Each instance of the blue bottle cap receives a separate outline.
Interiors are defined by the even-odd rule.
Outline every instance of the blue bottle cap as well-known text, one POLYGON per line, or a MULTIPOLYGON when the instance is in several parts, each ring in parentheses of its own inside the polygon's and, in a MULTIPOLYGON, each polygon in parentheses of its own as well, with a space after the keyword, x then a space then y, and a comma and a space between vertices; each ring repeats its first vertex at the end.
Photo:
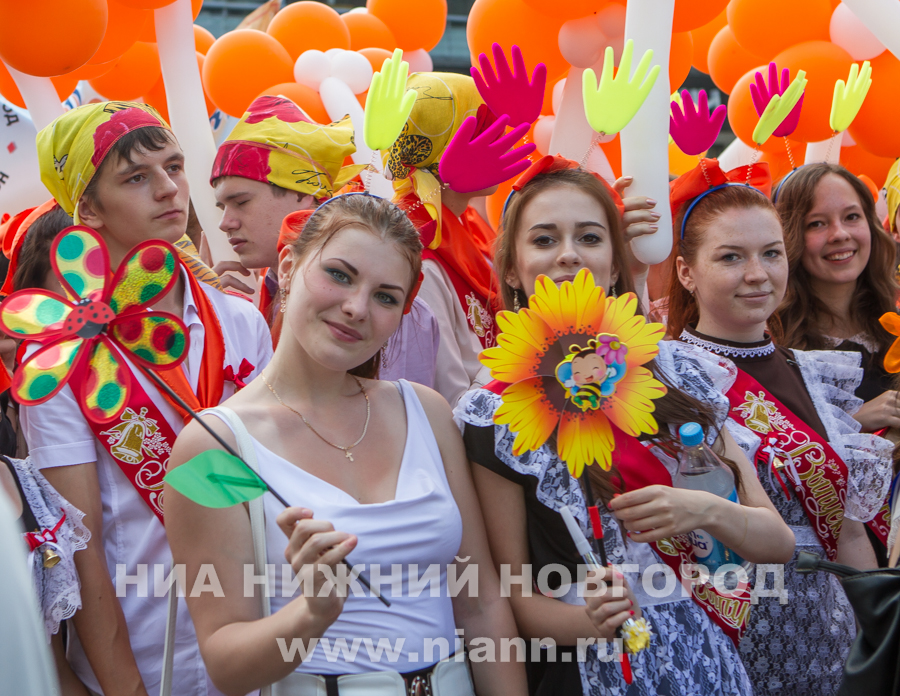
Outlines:
POLYGON ((679 429, 679 435, 681 442, 684 446, 690 447, 698 445, 702 443, 704 437, 702 428, 698 423, 692 422, 683 424, 679 429))

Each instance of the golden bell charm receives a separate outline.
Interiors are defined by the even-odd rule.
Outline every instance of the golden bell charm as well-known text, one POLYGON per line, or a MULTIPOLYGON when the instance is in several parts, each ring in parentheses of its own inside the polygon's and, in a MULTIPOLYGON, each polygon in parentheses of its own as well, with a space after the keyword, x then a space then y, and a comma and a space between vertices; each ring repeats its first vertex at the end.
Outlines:
POLYGON ((43 568, 52 568, 60 562, 60 557, 50 546, 45 546, 42 552, 43 564, 43 568))

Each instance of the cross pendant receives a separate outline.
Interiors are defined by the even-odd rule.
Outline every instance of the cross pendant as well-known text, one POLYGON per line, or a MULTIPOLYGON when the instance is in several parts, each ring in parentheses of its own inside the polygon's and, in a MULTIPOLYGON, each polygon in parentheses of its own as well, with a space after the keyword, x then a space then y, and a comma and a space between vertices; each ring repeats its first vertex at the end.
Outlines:
POLYGON ((351 461, 352 462, 354 461, 353 456, 349 450, 345 450, 345 457, 351 461))

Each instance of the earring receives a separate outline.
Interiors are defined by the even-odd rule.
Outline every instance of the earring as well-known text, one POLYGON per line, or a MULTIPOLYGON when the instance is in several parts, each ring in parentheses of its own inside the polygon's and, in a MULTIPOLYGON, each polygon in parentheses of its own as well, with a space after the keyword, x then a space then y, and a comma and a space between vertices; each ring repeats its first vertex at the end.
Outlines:
POLYGON ((519 298, 519 290, 514 288, 513 297, 513 311, 518 312, 521 308, 519 298))
POLYGON ((287 292, 283 287, 280 290, 281 295, 280 302, 280 312, 284 314, 286 310, 287 298, 287 292))
POLYGON ((614 284, 612 287, 611 297, 616 298, 618 297, 617 290, 616 286, 614 284))
POLYGON ((388 366, 387 361, 387 356, 386 354, 388 346, 388 340, 383 345, 381 349, 381 365, 383 369, 387 369, 388 366))

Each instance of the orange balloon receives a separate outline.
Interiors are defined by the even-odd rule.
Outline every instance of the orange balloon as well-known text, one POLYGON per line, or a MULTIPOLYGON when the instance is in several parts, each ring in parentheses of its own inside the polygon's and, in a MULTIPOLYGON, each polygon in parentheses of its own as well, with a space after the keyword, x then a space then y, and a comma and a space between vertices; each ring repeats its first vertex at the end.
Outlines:
MULTIPOLYGON (((143 96, 144 102, 153 106, 157 109, 167 122, 170 122, 164 80, 161 76, 156 84, 143 96)), ((215 104, 204 94, 206 105, 207 115, 211 116, 216 109, 215 104)), ((202 69, 205 58, 203 54, 197 51, 197 61, 199 69, 202 75, 202 69)))
MULTIPOLYGON (((447 16, 447 0, 367 0, 366 5, 369 13, 381 19, 390 30, 397 41, 397 46, 404 51, 412 51, 420 49, 430 51, 438 44, 445 31, 447 16)), ((471 11, 467 20, 471 23, 471 11)))
POLYGON ((840 163, 855 175, 865 175, 871 178, 879 188, 884 185, 889 171, 896 158, 892 157, 883 157, 872 154, 858 144, 851 147, 842 148, 840 154, 840 163))
POLYGON ((157 9, 171 4, 176 0, 118 0, 122 3, 134 8, 141 9, 157 9))
POLYGON ((203 27, 195 24, 193 27, 195 43, 195 50, 205 55, 215 41, 215 38, 213 34, 203 27))
MULTIPOLYGON (((732 130, 739 139, 751 147, 756 147, 751 137, 759 119, 753 104, 749 87, 754 80, 755 73, 759 70, 764 70, 761 66, 747 71, 735 84, 729 97, 727 106, 728 120, 732 130)), ((770 138, 763 146, 768 150, 779 146, 778 139, 770 138)))
POLYGON ((79 80, 90 80, 110 72, 116 65, 118 58, 101 64, 96 64, 88 63, 68 75, 79 80))
MULTIPOLYGON (((155 26, 155 21, 151 16, 151 19, 143 28, 137 40, 154 43, 157 42, 155 26)), ((202 6, 203 0, 191 0, 192 8, 192 15, 194 20, 196 20, 202 6)), ((129 1, 127 0, 113 0, 124 3, 129 1)))
POLYGON ((69 73, 86 63, 101 45, 107 25, 108 15, 106 0, 45 0, 41 2, 30 2, 26 0, 4 0, 0 5, 0 58, 10 67, 30 75, 50 77, 69 73))
POLYGON ((522 51, 525 63, 530 73, 536 64, 542 62, 547 65, 547 93, 559 79, 566 74, 570 66, 560 53, 556 38, 563 21, 559 16, 542 14, 520 0, 476 0, 469 13, 466 30, 468 45, 473 64, 477 65, 477 56, 482 53, 492 56, 491 45, 497 42, 509 56, 512 44, 518 45, 522 51))
POLYGON ((687 78, 690 71, 693 58, 694 47, 691 32, 680 32, 672 35, 669 66, 669 75, 670 87, 673 92, 682 85, 687 78))
POLYGON ((288 82, 271 86, 256 96, 282 96, 289 99, 302 109, 313 120, 321 124, 329 124, 331 120, 317 91, 304 85, 294 82, 288 82))
POLYGON ((368 90, 356 95, 357 100, 362 108, 365 109, 366 102, 368 90))
POLYGON ((372 66, 374 72, 380 71, 383 65, 385 59, 390 58, 392 54, 387 50, 379 48, 365 48, 358 51, 367 58, 372 66))
POLYGON ((796 44, 816 40, 830 41, 830 22, 833 11, 829 0, 732 0, 728 5, 727 12, 728 22, 737 41, 747 50, 768 60, 776 54, 796 44))
POLYGON ((384 22, 374 15, 366 13, 353 13, 341 14, 341 19, 346 25, 350 33, 350 49, 356 51, 373 47, 384 49, 391 52, 397 48, 397 42, 390 30, 384 22))
POLYGON ((724 10, 712 20, 712 21, 691 31, 694 49, 693 52, 693 66, 704 73, 709 73, 708 56, 710 45, 714 38, 723 27, 727 25, 727 18, 726 11, 724 10))
POLYGON ((563 2, 556 0, 524 0, 524 2, 537 11, 559 17, 566 21, 583 17, 591 14, 595 14, 609 4, 609 0, 567 0, 563 2))
POLYGON ((268 34, 257 30, 248 29, 229 32, 217 39, 206 55, 202 76, 204 90, 220 110, 232 116, 241 117, 255 97, 270 85, 293 81, 293 61, 285 48, 274 38, 268 34))
POLYGON ((89 81, 92 87, 100 94, 110 100, 123 100, 127 101, 137 99, 151 89, 160 78, 161 73, 158 50, 155 44, 143 42, 137 42, 122 55, 110 71, 89 81))
POLYGON ((117 0, 108 0, 108 22, 106 32, 100 46, 88 63, 95 65, 102 64, 114 60, 119 57, 138 40, 146 24, 152 23, 153 17, 150 11, 138 9, 122 4, 117 0))
MULTIPOLYGON (((0 93, 6 100, 23 109, 27 107, 14 80, 4 64, 0 61, 0 93)), ((78 84, 79 78, 73 75, 65 75, 50 79, 56 89, 60 101, 67 99, 72 93, 78 84)))
POLYGON ((719 31, 711 43, 708 54, 708 65, 710 77, 719 89, 726 93, 731 94, 737 81, 751 69, 756 67, 765 62, 761 57, 745 50, 736 40, 730 26, 726 26, 719 31))
POLYGON ((322 51, 334 48, 350 49, 350 31, 337 12, 323 3, 305 0, 288 5, 277 13, 266 31, 284 46, 293 62, 305 51, 314 49, 322 51))
POLYGON ((849 132, 858 145, 874 155, 881 157, 900 157, 900 133, 896 121, 896 87, 900 82, 900 62, 890 51, 886 51, 871 61, 872 73, 875 77, 860 111, 849 128, 849 132))
POLYGON ((804 100, 798 126, 791 137, 797 140, 808 142, 823 141, 832 135, 829 119, 836 80, 842 79, 846 81, 853 59, 845 50, 829 41, 809 41, 789 48, 776 56, 773 61, 781 68, 788 68, 792 78, 796 76, 798 70, 806 70, 808 82, 804 96, 804 100))
POLYGON ((673 32, 683 32, 698 28, 712 21, 719 13, 724 11, 728 4, 728 0, 675 0, 675 4, 673 20, 673 32))
MULTIPOLYGON (((760 161, 768 163, 773 182, 778 182, 788 173, 793 169, 792 163, 786 148, 783 144, 780 150, 775 150, 771 152, 763 152, 760 161)), ((804 150, 802 143, 797 143, 797 147, 792 146, 793 164, 802 164, 804 150)))

